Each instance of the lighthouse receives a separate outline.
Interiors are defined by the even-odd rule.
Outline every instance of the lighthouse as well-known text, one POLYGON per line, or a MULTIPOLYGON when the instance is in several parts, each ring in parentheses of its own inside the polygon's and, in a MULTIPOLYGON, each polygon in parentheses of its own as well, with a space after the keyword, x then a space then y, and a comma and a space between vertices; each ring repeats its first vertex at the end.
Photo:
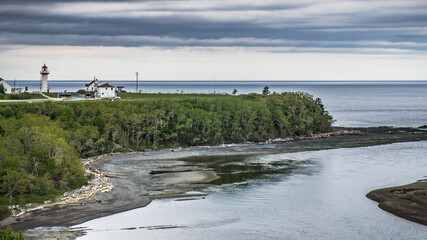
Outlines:
POLYGON ((45 63, 42 67, 41 72, 40 70, 41 78, 41 92, 48 92, 48 75, 49 73, 48 68, 45 63))

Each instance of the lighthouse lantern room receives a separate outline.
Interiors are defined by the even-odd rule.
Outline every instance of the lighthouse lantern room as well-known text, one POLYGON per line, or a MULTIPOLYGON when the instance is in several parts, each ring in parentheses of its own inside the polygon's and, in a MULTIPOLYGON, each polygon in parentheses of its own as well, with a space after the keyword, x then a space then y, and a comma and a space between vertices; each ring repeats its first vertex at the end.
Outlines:
POLYGON ((48 92, 48 75, 49 73, 48 68, 45 63, 42 67, 41 72, 40 70, 41 78, 41 92, 48 92))

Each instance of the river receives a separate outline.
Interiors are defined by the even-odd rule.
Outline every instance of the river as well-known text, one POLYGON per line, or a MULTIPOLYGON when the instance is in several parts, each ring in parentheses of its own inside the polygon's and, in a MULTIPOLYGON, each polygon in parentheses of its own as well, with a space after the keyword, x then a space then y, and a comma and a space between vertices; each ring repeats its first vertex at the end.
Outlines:
MULTIPOLYGON (((427 163, 424 158, 427 154, 427 141, 399 143, 369 147, 339 149, 290 153, 271 154, 241 158, 221 163, 222 167, 237 165, 276 169, 281 171, 271 171, 253 178, 247 178, 237 182, 217 185, 199 191, 208 194, 205 198, 195 198, 191 200, 169 199, 156 200, 146 207, 125 212, 93 220, 77 226, 87 228, 86 235, 78 239, 425 239, 427 228, 422 225, 397 217, 378 208, 377 203, 366 198, 365 194, 375 188, 406 184, 426 176, 427 163)), ((233 168, 236 172, 230 171, 229 175, 241 173, 242 169, 233 168)))

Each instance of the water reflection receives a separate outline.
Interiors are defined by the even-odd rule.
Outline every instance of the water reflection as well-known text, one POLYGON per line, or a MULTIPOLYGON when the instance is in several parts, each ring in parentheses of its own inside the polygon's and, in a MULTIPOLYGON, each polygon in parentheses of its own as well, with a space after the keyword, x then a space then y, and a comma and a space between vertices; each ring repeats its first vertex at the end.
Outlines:
MULTIPOLYGON (((156 178, 160 175, 162 180, 171 175, 176 176, 180 173, 188 173, 179 175, 180 177, 185 178, 186 176, 191 177, 190 172, 214 172, 217 178, 207 182, 199 182, 189 179, 182 179, 180 181, 194 184, 207 183, 217 185, 246 183, 268 179, 272 181, 278 181, 293 174, 299 174, 310 175, 319 170, 319 159, 311 158, 302 160, 286 158, 281 154, 268 154, 270 155, 248 156, 207 156, 205 157, 182 159, 184 163, 177 167, 164 167, 153 169, 150 173, 152 178, 156 178)), ((201 185, 198 185, 194 188, 197 188, 201 185)), ((158 180, 157 185, 160 184, 158 180)), ((205 187, 209 185, 202 185, 205 187)))
POLYGON ((135 178, 147 185, 153 199, 159 198, 146 207, 116 214, 86 222, 77 226, 86 228, 84 239, 264 239, 425 239, 427 232, 424 226, 399 218, 379 209, 376 203, 366 198, 365 194, 374 188, 405 184, 425 176, 426 163, 424 160, 427 153, 426 141, 366 147, 306 152, 258 155, 254 156, 223 156, 190 158, 177 160, 172 164, 167 160, 123 160, 123 165, 132 164, 132 168, 127 167, 130 178, 135 178))

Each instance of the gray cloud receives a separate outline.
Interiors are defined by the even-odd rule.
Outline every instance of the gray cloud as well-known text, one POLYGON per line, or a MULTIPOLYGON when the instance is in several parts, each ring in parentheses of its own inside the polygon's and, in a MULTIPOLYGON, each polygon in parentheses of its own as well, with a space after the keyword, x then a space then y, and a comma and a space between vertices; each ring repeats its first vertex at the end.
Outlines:
POLYGON ((192 46, 230 46, 261 47, 282 49, 306 49, 311 52, 315 49, 348 50, 353 52, 357 49, 391 49, 414 51, 427 51, 427 3, 423 1, 345 1, 336 0, 324 1, 315 0, 291 1, 268 0, 262 1, 226 1, 222 0, 212 1, 95 1, 87 2, 65 1, 35 1, 15 0, 13 1, 0 1, 0 44, 49 45, 110 46, 148 46, 169 47, 192 46))

